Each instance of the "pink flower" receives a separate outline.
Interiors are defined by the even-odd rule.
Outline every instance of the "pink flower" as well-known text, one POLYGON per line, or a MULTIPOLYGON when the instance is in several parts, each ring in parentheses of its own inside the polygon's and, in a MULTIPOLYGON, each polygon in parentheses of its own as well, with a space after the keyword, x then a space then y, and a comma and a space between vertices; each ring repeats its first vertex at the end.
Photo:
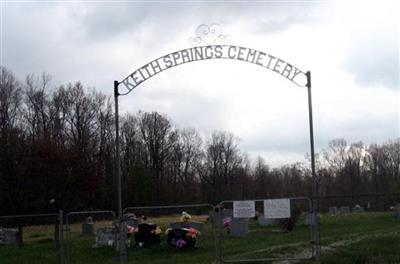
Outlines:
POLYGON ((182 248, 186 245, 186 241, 182 239, 180 239, 176 241, 176 247, 178 248, 182 248))

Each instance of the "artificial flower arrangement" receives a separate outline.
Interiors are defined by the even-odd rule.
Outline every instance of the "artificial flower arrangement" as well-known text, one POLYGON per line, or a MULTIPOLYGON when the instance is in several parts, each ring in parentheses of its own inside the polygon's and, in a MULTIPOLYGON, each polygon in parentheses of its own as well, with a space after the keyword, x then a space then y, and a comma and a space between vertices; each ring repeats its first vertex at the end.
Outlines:
POLYGON ((227 234, 230 234, 231 226, 232 222, 232 218, 230 217, 226 217, 228 218, 224 218, 223 221, 223 226, 227 234))
MULTIPOLYGON (((182 249, 194 248, 196 241, 197 236, 201 234, 200 233, 197 229, 193 228, 177 228, 173 229, 169 227, 166 231, 167 238, 167 242, 169 245, 178 249, 182 249)), ((188 222, 191 218, 191 217, 188 213, 184 212, 182 212, 181 221, 184 222, 188 222)))

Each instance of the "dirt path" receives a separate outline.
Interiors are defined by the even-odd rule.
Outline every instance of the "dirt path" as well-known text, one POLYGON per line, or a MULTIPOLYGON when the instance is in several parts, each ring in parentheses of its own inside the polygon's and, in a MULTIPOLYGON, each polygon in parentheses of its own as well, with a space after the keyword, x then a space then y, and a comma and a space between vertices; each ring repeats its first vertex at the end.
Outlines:
MULTIPOLYGON (((340 240, 321 247, 321 254, 334 251, 338 249, 339 248, 347 246, 361 241, 369 238, 373 238, 391 236, 395 234, 399 235, 398 231, 392 232, 394 231, 387 231, 383 233, 378 233, 378 232, 367 234, 362 235, 358 234, 353 234, 346 239, 340 240)), ((291 256, 293 258, 300 258, 298 259, 304 258, 302 259, 307 258, 311 256, 311 252, 310 248, 307 248, 291 256)), ((279 260, 281 261, 277 261, 271 262, 274 264, 290 264, 299 262, 301 260, 279 260)), ((286 256, 282 255, 280 256, 283 258, 286 256)))

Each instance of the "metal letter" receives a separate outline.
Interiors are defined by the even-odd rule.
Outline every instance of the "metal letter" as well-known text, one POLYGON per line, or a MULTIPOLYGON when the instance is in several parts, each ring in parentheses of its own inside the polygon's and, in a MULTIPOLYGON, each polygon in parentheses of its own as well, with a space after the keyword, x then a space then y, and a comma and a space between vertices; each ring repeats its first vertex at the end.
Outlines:
POLYGON ((289 78, 289 76, 293 68, 293 66, 291 64, 287 63, 286 63, 285 67, 281 74, 282 75, 287 78, 289 78))
POLYGON ((257 51, 256 50, 248 49, 248 53, 246 59, 247 62, 255 63, 254 62, 256 58, 257 51), (250 62, 249 58, 252 57, 252 59, 250 62))
POLYGON ((137 84, 133 84, 129 82, 129 77, 133 76, 131 75, 129 76, 121 82, 129 91, 135 88, 137 84))
POLYGON ((216 46, 215 47, 215 57, 217 58, 221 58, 223 54, 222 51, 222 46, 218 45, 216 46))
POLYGON ((211 46, 206 46, 205 49, 205 55, 207 59, 211 59, 213 57, 212 48, 211 46))
POLYGON ((257 64, 261 66, 264 66, 261 61, 262 61, 263 57, 264 56, 268 54, 261 52, 259 52, 257 56, 257 58, 255 62, 257 64))
POLYGON ((176 52, 172 54, 173 59, 174 61, 174 65, 178 65, 177 61, 180 57, 180 53, 178 52, 176 52))
POLYGON ((269 70, 270 68, 270 67, 272 60, 276 59, 277 58, 271 55, 268 55, 269 60, 267 66, 266 66, 269 70))
POLYGON ((281 63, 284 63, 284 61, 278 58, 278 60, 276 62, 274 68, 273 66, 273 71, 277 72, 277 73, 281 74, 280 69, 281 63))
POLYGON ((173 64, 171 60, 170 55, 167 55, 163 57, 163 60, 167 69, 173 66, 173 64))
POLYGON ((229 46, 228 53, 228 57, 232 59, 236 58, 235 57, 234 55, 231 55, 231 50, 233 50, 231 49, 236 50, 236 47, 234 46, 229 46))
POLYGON ((154 73, 153 75, 154 75, 162 71, 161 67, 157 60, 155 60, 150 63, 150 64, 154 73))
POLYGON ((188 50, 182 50, 181 55, 182 55, 183 63, 188 62, 192 61, 191 60, 191 58, 190 58, 188 50))
POLYGON ((239 47, 238 52, 237 59, 240 60, 244 61, 244 57, 242 57, 244 54, 244 52, 246 49, 242 47, 239 47))
POLYGON ((295 67, 294 68, 294 73, 292 77, 288 79, 290 79, 292 82, 294 78, 301 73, 303 72, 295 67))

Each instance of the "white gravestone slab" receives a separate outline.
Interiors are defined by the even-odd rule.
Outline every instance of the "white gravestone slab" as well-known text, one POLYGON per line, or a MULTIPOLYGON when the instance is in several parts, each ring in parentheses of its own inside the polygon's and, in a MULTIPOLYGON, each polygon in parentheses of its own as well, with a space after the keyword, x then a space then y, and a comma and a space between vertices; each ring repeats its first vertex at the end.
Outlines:
POLYGON ((95 244, 93 247, 105 246, 114 246, 115 241, 116 237, 116 230, 113 228, 105 227, 107 228, 101 228, 97 229, 96 243, 95 244))
POLYGON ((290 205, 290 199, 267 199, 269 200, 264 200, 264 214, 265 218, 273 219, 286 218, 290 218, 291 214, 290 205))
POLYGON ((255 202, 253 201, 234 201, 233 204, 233 217, 236 218, 248 218, 255 217, 255 202))
POLYGON ((233 218, 231 223, 230 230, 230 235, 236 237, 243 237, 247 235, 248 233, 248 219, 242 218, 233 218))

